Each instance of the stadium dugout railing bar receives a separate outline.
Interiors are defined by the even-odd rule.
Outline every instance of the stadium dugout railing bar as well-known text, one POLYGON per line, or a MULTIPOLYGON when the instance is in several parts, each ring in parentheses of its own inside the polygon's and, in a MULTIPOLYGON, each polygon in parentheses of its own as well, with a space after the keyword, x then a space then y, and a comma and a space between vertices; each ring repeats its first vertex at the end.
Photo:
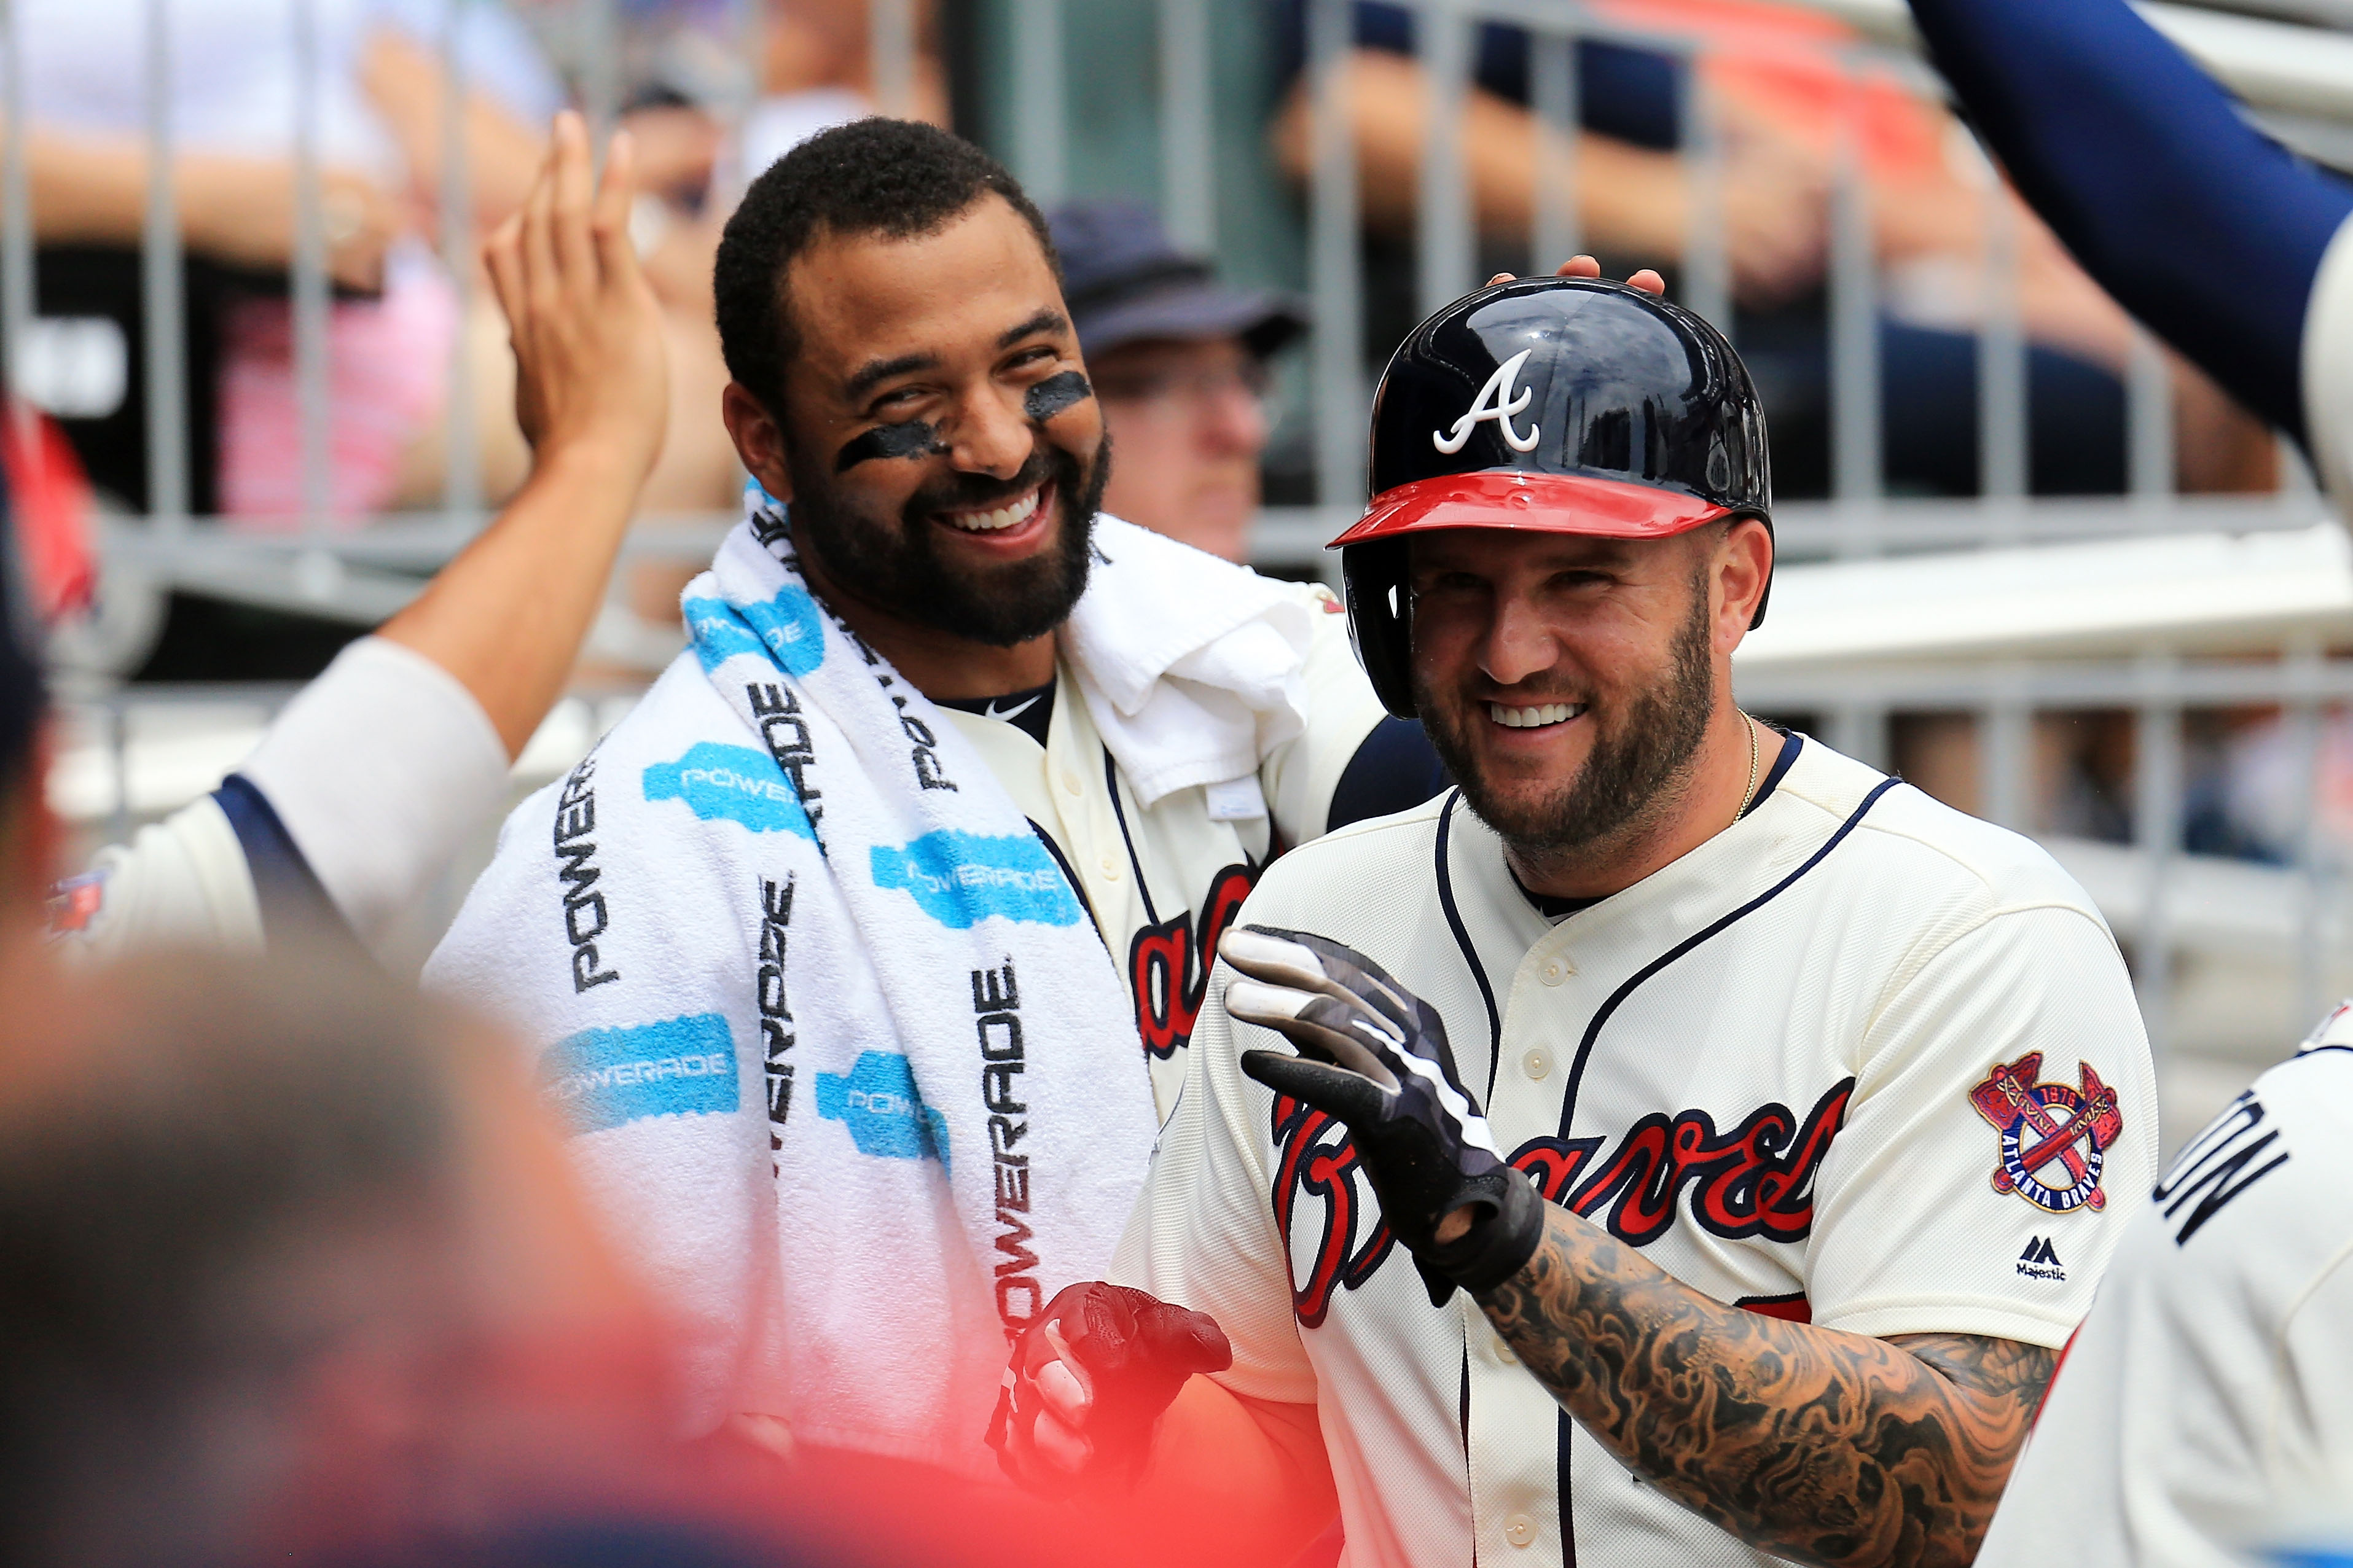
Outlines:
MULTIPOLYGON (((1892 736, 1906 714, 1972 717, 1979 810, 2052 841, 2091 886, 2133 952, 2155 1036, 2179 1041, 2178 959, 2202 952, 2294 954, 2275 1037, 2348 983, 2348 887, 2317 818, 2326 739, 2353 703, 2353 566, 2316 531, 2322 505, 2292 453, 2276 495, 2178 496, 2168 366, 2144 339, 2126 371, 2126 492, 2104 499, 2031 495, 2028 352, 2014 276, 2019 250, 1990 163, 1978 156, 1988 299, 1977 333, 1979 494, 1955 500, 1890 495, 1884 479, 1879 325, 1884 299, 1856 123, 1839 133, 1826 215, 1829 495, 1777 509, 1785 569, 1771 634, 1794 626, 1810 601, 1831 616, 1873 572, 1911 570, 1905 617, 1849 617, 1810 643, 1760 640, 1741 663, 1743 699, 1883 765, 1900 762, 1892 736), (2295 845, 2274 864, 2231 861, 2182 849, 2189 719, 2275 710, 2304 779, 2295 845), (2125 840, 2065 839, 2036 815, 2036 714, 2127 712, 2133 737, 2125 840), (2063 558, 2115 590, 2042 605, 2031 625, 1979 608, 1984 635, 1923 640, 1917 628, 1963 619, 1954 584, 2001 568, 2033 582, 2063 558), (2227 627, 2210 612, 2219 584, 2230 589, 2227 627)), ((478 397, 462 349, 451 349, 445 479, 437 509, 364 521, 331 516, 330 223, 322 195, 316 0, 287 0, 300 83, 291 131, 299 221, 290 275, 301 512, 290 530, 262 535, 193 513, 180 200, 173 177, 173 5, 146 0, 143 33, 124 42, 123 67, 144 79, 150 175, 139 253, 147 508, 101 519, 106 582, 100 613, 59 638, 70 733, 57 798, 92 829, 128 830, 235 762, 167 745, 206 705, 265 715, 283 695, 274 689, 160 691, 118 684, 152 637, 162 595, 173 590, 370 625, 403 604, 487 519, 473 433, 478 397)), ((1482 241, 1466 174, 1464 121, 1481 25, 1512 23, 1530 32, 1529 107, 1544 125, 1521 267, 1547 269, 1579 247, 1577 47, 1587 39, 1629 44, 1691 62, 1706 41, 1555 0, 1404 0, 1431 105, 1419 173, 1412 249, 1418 304, 1432 310, 1482 281, 1482 241)), ((1299 239, 1315 321, 1284 417, 1304 426, 1318 502, 1268 510, 1257 532, 1261 564, 1297 573, 1335 570, 1321 548, 1361 505, 1370 384, 1358 165, 1342 88, 1355 34, 1349 0, 1305 0, 1309 153, 1299 239)), ((2312 156, 2353 168, 2353 0, 2232 0, 2208 7, 2149 3, 2146 14, 2241 94, 2252 114, 2312 156)), ((1219 247, 1219 130, 1236 111, 1220 29, 1264 26, 1266 6, 1228 0, 1150 0, 1158 200, 1175 237, 1212 255, 1219 247)), ((1041 201, 1073 195, 1073 84, 1086 69, 1068 0, 989 0, 1011 38, 1001 79, 986 79, 1001 153, 1041 201)), ((36 268, 18 6, 0 0, 0 331, 10 388, 38 403, 36 268)), ((1680 301, 1727 322, 1735 276, 1723 216, 1725 163, 1706 75, 1684 70, 1679 143, 1698 197, 1676 277, 1680 301)), ((460 291, 477 288, 461 118, 468 79, 460 33, 475 0, 446 0, 436 47, 444 78, 439 250, 460 291)), ((561 55, 576 100, 601 131, 622 106, 621 0, 540 7, 566 31, 561 55)), ((1898 0, 1801 0, 1852 26, 1843 64, 1937 93, 1898 0)), ((874 93, 885 112, 913 108, 919 69, 916 0, 871 0, 874 93)), ((597 625, 589 657, 606 668, 658 669, 680 638, 616 603, 597 625)), ((703 560, 732 518, 642 519, 627 558, 703 560)), ((615 710, 611 694, 560 712, 524 771, 563 765, 615 710)), ((744 79, 722 118, 750 110, 764 0, 729 0, 725 15, 744 79)), ((2025 602, 1997 585, 1984 603, 2025 602)))

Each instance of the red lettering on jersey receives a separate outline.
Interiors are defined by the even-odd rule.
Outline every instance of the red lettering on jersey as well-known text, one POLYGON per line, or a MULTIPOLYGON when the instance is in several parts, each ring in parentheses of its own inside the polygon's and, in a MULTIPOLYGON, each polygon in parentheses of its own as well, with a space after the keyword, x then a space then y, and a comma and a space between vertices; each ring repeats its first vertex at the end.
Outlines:
MULTIPOLYGON (((1801 1240, 1811 1231, 1815 1175, 1841 1126, 1855 1084, 1850 1077, 1823 1092, 1802 1121, 1779 1102, 1761 1106, 1725 1135, 1704 1109, 1645 1116, 1622 1136, 1604 1159, 1605 1138, 1530 1140, 1510 1161, 1532 1178, 1546 1199, 1602 1222, 1620 1240, 1645 1247, 1670 1231, 1687 1185, 1692 1215, 1708 1233, 1729 1239, 1801 1240)), ((1288 1243, 1301 1193, 1323 1199, 1323 1230, 1304 1281, 1294 1279, 1294 1310, 1303 1327, 1322 1322, 1338 1289, 1356 1289, 1381 1266, 1394 1239, 1382 1225, 1359 1247, 1356 1232, 1378 1213, 1370 1194, 1356 1189, 1357 1157, 1342 1124, 1286 1097, 1276 1097, 1272 1131, 1281 1157, 1271 1193, 1278 1224, 1288 1243)), ((1810 1321, 1810 1307, 1801 1297, 1746 1300, 1738 1304, 1771 1316, 1810 1321)))
POLYGON ((1713 1117, 1704 1109, 1645 1116, 1620 1138, 1614 1152, 1588 1175, 1577 1180, 1604 1141, 1536 1138, 1515 1152, 1512 1163, 1533 1177, 1547 1198, 1590 1217, 1608 1205, 1605 1223, 1613 1235, 1639 1247, 1655 1240, 1672 1226, 1682 1188, 1692 1185, 1692 1215, 1712 1234, 1735 1239, 1761 1235, 1775 1240, 1799 1240, 1810 1232, 1813 1177, 1841 1125, 1855 1082, 1850 1077, 1820 1097, 1801 1125, 1787 1106, 1771 1102, 1752 1112, 1728 1134, 1718 1135, 1713 1117))
POLYGON ((1166 1060, 1187 1044, 1205 997, 1207 982, 1218 942, 1250 892, 1257 874, 1253 868, 1237 865, 1219 871, 1201 903, 1202 916, 1197 939, 1192 910, 1138 931, 1131 943, 1129 972, 1139 1036, 1151 1057, 1166 1060))
POLYGON ((1811 1323, 1810 1302, 1801 1291, 1778 1296, 1751 1296, 1738 1299, 1732 1304, 1753 1313, 1791 1322, 1811 1323))
POLYGON ((1359 1158, 1343 1126, 1326 1113, 1279 1094, 1274 1103, 1273 1135, 1282 1155, 1272 1194, 1277 1224, 1287 1243, 1292 1236, 1295 1196, 1303 1190, 1324 1200, 1323 1226, 1315 1260, 1304 1282, 1294 1282, 1294 1311, 1301 1325, 1313 1328, 1323 1321, 1337 1289, 1356 1289, 1380 1267, 1391 1249, 1394 1238, 1387 1225, 1377 1226, 1360 1248, 1356 1241, 1361 1205, 1355 1178, 1359 1158))

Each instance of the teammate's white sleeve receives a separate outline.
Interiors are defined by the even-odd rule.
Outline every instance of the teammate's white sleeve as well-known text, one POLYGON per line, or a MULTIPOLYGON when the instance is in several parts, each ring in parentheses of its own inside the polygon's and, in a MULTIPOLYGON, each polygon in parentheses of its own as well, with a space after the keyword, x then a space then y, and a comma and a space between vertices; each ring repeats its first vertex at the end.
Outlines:
POLYGON ((1271 1176, 1258 1152, 1269 1140, 1252 1119, 1267 1116, 1271 1094, 1240 1074, 1222 994, 1233 973, 1221 962, 1211 971, 1208 1001, 1196 1026, 1181 1095, 1156 1143, 1147 1178, 1113 1259, 1112 1279, 1211 1316, 1226 1332, 1234 1351, 1233 1365, 1216 1379, 1243 1396, 1290 1404, 1314 1404, 1317 1384, 1293 1316, 1290 1263, 1271 1209, 1271 1176))
POLYGON ((352 644, 281 712, 251 756, 238 769, 267 798, 322 888, 363 942, 373 946, 448 866, 465 838, 503 805, 510 777, 507 752, 488 716, 464 686, 431 660, 396 643, 371 636, 352 644))
POLYGON ((1387 714, 1355 655, 1346 622, 1329 589, 1312 584, 1298 590, 1314 614, 1304 671, 1306 722, 1303 733, 1271 752, 1260 774, 1277 828, 1286 844, 1295 846, 1325 833, 1334 795, 1359 747, 1387 714))
POLYGON ((2348 218, 2330 241, 2315 277, 2306 313, 2301 349, 2301 370, 2307 437, 2319 478, 2341 518, 2353 521, 2353 218, 2348 218))
POLYGON ((2353 1545, 2353 1216, 2344 1199, 2353 1177, 2353 1044, 2311 1050, 2266 1072, 2215 1121, 2183 1145, 2149 1205, 2135 1218, 2064 1360, 1984 1543, 1981 1562, 2027 1568, 2115 1562, 2151 1568, 2242 1568, 2261 1547, 2353 1545))
POLYGON ((141 828, 130 843, 100 849, 86 872, 60 882, 50 893, 50 923, 63 951, 79 958, 105 963, 134 951, 167 946, 195 946, 249 955, 260 952, 264 944, 261 910, 251 870, 230 820, 209 794, 159 822, 141 828))
MULTIPOLYGON (((1814 1323, 1879 1337, 1913 1332, 1975 1333, 2057 1348, 2082 1318, 2117 1237, 2151 1186, 2158 1145, 2153 1074, 2129 979, 2110 935, 2087 911, 2055 904, 2000 910, 1895 978, 1864 1037, 1844 1125, 1819 1170, 1806 1286, 1814 1323), (2054 1213, 2021 1190, 2000 1190, 2004 1137, 1971 1098, 1997 1068, 2041 1053, 2023 1082, 2063 1097, 2094 1076, 2114 1092, 2122 1129, 2095 1156, 2087 1140, 2070 1145, 2079 1157, 2097 1158, 2101 1202, 2054 1213)), ((2090 1189, 2052 1167, 2046 1194, 2060 1203, 2090 1189)), ((2030 1130, 2020 1136, 2025 1150, 2042 1142, 2030 1130)))

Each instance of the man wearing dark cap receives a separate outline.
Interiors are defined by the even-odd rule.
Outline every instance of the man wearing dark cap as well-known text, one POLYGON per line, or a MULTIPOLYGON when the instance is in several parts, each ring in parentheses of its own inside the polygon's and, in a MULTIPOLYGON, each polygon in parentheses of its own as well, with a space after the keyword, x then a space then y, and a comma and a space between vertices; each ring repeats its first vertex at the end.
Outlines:
POLYGON ((1197 1561, 1286 1563, 1338 1504, 1350 1564, 1956 1565, 1971 1562, 2048 1377, 2156 1163, 2153 1072, 2125 965, 2090 900, 2040 847, 1738 708, 1731 656, 1766 610, 1773 556, 1765 426, 1748 374, 1719 331, 1641 289, 1577 276, 1492 286, 1431 317, 1396 352, 1373 415, 1370 507, 1339 540, 1356 644, 1385 704, 1421 721, 1460 785, 1421 806, 1322 837, 1271 867, 1219 945, 1182 1086, 1110 1276, 1050 1306, 1017 1348, 997 1433, 1009 1469, 1037 1485, 1129 1481, 1141 1536, 1189 1532, 1197 1561))
POLYGON ((1261 502, 1260 462, 1269 434, 1263 399, 1269 358, 1303 333, 1307 321, 1300 302, 1275 290, 1237 290, 1216 282, 1210 262, 1176 247, 1150 207, 1129 200, 1100 200, 1068 204, 1050 216, 1052 237, 1064 267, 1066 297, 1117 457, 1103 501, 1105 510, 1230 561, 1247 560, 1251 522, 1261 502))

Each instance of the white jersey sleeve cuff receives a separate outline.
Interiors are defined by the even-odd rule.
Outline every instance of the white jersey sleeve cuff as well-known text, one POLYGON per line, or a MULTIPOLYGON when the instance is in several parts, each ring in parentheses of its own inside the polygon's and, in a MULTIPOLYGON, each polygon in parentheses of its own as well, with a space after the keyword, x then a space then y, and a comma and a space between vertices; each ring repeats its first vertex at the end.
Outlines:
POLYGON ((463 685, 430 659, 403 646, 372 635, 352 644, 284 710, 239 771, 264 794, 329 897, 363 942, 374 947, 447 868, 467 836, 503 805, 509 779, 508 755, 488 716, 463 685))
POLYGON ((2330 241, 2316 273, 2306 309, 2301 347, 2301 374, 2307 437, 2318 476, 2340 518, 2353 523, 2353 218, 2348 218, 2330 241))

